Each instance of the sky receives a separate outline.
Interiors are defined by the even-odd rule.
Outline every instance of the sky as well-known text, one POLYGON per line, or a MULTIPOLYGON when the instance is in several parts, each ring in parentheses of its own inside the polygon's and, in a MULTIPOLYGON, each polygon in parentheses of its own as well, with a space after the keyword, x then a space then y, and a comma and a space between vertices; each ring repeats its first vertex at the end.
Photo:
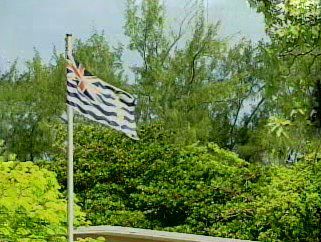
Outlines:
MULTIPOLYGON (((6 70, 11 60, 18 58, 20 64, 32 58, 34 52, 34 48, 38 50, 42 58, 46 61, 50 60, 54 46, 60 52, 64 52, 64 38, 66 33, 71 33, 76 37, 82 39, 87 39, 93 32, 95 28, 98 31, 104 31, 111 45, 115 45, 120 42, 126 44, 127 40, 123 33, 124 15, 126 4, 126 0, 43 0, 0 0, 0 71, 6 70)), ((266 37, 264 31, 264 22, 263 17, 250 8, 245 0, 204 0, 205 4, 208 8, 207 14, 209 22, 221 21, 221 27, 220 34, 224 37, 232 37, 232 42, 244 37, 255 42, 266 37)), ((167 12, 168 21, 167 25, 174 28, 186 11, 187 4, 191 0, 162 0, 167 12)), ((125 65, 129 66, 137 64, 137 57, 131 53, 125 53, 124 58, 125 65)))

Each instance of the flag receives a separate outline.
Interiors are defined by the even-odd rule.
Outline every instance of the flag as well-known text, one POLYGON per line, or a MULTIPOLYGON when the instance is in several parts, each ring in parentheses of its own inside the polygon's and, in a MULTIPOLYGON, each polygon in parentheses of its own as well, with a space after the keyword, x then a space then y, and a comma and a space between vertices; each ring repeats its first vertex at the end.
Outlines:
POLYGON ((124 133, 131 138, 138 140, 136 129, 135 115, 136 99, 128 93, 122 90, 104 82, 89 72, 80 64, 76 62, 71 54, 68 54, 67 63, 67 104, 84 116, 89 119, 110 127, 124 133))

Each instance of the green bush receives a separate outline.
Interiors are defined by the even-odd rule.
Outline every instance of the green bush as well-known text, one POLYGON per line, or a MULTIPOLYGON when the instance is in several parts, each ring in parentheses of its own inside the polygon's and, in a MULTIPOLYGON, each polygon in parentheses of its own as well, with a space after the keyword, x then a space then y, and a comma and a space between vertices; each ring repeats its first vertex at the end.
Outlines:
MULTIPOLYGON (((163 130, 162 125, 152 125, 141 129, 141 141, 132 141, 123 135, 100 126, 77 124, 75 130, 75 190, 80 199, 80 204, 94 225, 115 225, 167 230, 171 231, 264 241, 318 241, 320 230, 320 196, 321 192, 320 165, 309 160, 290 166, 266 166, 254 163, 250 164, 239 158, 234 153, 221 149, 215 145, 179 147, 166 143, 167 135, 163 130)), ((65 187, 66 181, 65 153, 57 152, 55 160, 46 166, 57 172, 60 183, 65 187)), ((64 127, 57 127, 57 149, 62 151, 65 138, 64 127)))
POLYGON ((320 175, 321 167, 319 163, 310 163, 303 161, 289 167, 277 166, 270 167, 267 175, 264 179, 264 184, 255 188, 261 195, 252 203, 255 210, 254 218, 255 224, 255 230, 259 231, 257 238, 261 241, 319 241, 320 237, 321 211, 321 184, 320 175))
MULTIPOLYGON (((59 190, 59 186, 55 174, 30 162, 21 162, 0 162, 0 241, 35 241, 39 242, 44 241, 66 241, 65 237, 66 231, 66 202, 59 190)), ((76 224, 84 223, 84 215, 76 206, 76 213, 77 217, 76 224)))
MULTIPOLYGON (((207 227, 216 221, 202 214, 202 210, 206 211, 210 207, 216 211, 232 201, 243 201, 243 195, 248 189, 247 185, 258 175, 249 168, 249 164, 239 158, 233 153, 223 150, 212 144, 202 147, 197 146, 177 147, 166 143, 167 134, 163 130, 162 125, 154 125, 141 129, 141 141, 133 141, 118 133, 100 126, 82 125, 78 124, 75 129, 75 190, 80 199, 80 204, 93 224, 98 225, 105 224, 159 229, 163 228, 180 230, 181 226, 190 226, 185 232, 194 232, 208 234, 207 227)), ((60 153, 49 166, 57 172, 60 183, 66 185, 66 172, 64 156, 60 153)), ((57 137, 57 142, 62 144, 65 139, 64 132, 58 128, 61 132, 57 137)), ((218 221, 221 216, 217 215, 218 221)), ((64 149, 61 144, 60 149, 64 149)))
MULTIPOLYGON (((241 194, 245 200, 236 202, 231 201, 224 206, 223 209, 214 211, 211 217, 213 223, 213 215, 218 215, 223 218, 215 221, 212 225, 207 227, 209 235, 264 241, 319 241, 320 234, 321 214, 321 181, 320 177, 321 173, 321 167, 319 163, 311 163, 303 161, 286 167, 280 165, 267 167, 256 165, 252 168, 262 173, 255 182, 248 185, 248 191, 241 194)), ((206 207, 206 213, 210 215, 211 207, 206 207)))

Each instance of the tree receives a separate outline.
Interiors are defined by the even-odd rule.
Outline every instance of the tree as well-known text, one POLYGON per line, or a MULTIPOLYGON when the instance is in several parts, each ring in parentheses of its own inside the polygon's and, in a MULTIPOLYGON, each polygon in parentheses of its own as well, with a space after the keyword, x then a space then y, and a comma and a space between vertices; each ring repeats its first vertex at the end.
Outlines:
MULTIPOLYGON (((219 25, 215 25, 207 23, 204 16, 204 6, 202 2, 195 1, 191 13, 183 17, 178 27, 178 31, 169 31, 166 27, 164 6, 158 1, 143 1, 140 6, 133 0, 128 1, 125 29, 125 33, 130 39, 129 49, 138 53, 142 61, 142 65, 135 68, 135 91, 138 95, 139 105, 139 120, 143 122, 151 122, 155 120, 162 120, 167 127, 175 133, 174 143, 182 143, 205 142, 209 140, 214 141, 225 147, 233 148, 237 142, 236 134, 243 115, 244 104, 250 99, 258 95, 261 90, 258 80, 252 72, 255 68, 256 49, 244 41, 234 48, 228 49, 225 41, 219 39, 217 33, 219 25)), ((253 121, 259 107, 253 109, 246 122, 245 128, 253 121)), ((259 106, 264 102, 259 100, 259 106)))
POLYGON ((177 139, 182 139, 181 142, 203 140, 208 138, 208 131, 203 128, 210 126, 209 107, 211 101, 210 96, 213 89, 214 82, 208 79, 208 69, 215 66, 223 46, 216 38, 216 30, 217 26, 206 26, 204 19, 203 12, 199 9, 195 12, 196 17, 187 21, 187 17, 182 20, 178 33, 170 35, 166 34, 164 14, 164 9, 159 1, 143 1, 141 5, 141 12, 138 11, 138 7, 134 1, 128 1, 127 14, 125 29, 125 33, 130 37, 130 49, 138 52, 144 65, 135 69, 136 75, 136 83, 138 98, 140 101, 140 119, 144 122, 149 122, 154 119, 159 119, 165 121, 169 128, 177 132, 177 139), (179 42, 182 38, 186 22, 193 22, 192 37, 188 40, 183 48, 179 48, 179 42))
POLYGON ((291 55, 295 56, 310 55, 316 57, 320 55, 320 52, 318 47, 320 43, 320 33, 321 5, 320 1, 310 0, 248 0, 252 5, 257 8, 258 12, 263 13, 265 20, 267 32, 271 38, 273 42, 276 42, 281 45, 280 51, 282 55, 291 55))
POLYGON ((268 132, 274 133, 276 139, 282 139, 281 143, 277 142, 280 146, 274 148, 282 153, 282 158, 288 157, 294 154, 297 157, 309 151, 307 149, 318 149, 320 137, 320 109, 321 105, 319 97, 320 81, 320 34, 320 5, 320 1, 298 1, 294 0, 288 1, 275 1, 251 0, 250 3, 260 12, 265 16, 266 30, 272 42, 264 46, 265 55, 263 55, 265 71, 262 68, 261 77, 266 83, 266 90, 265 94, 266 102, 271 117, 268 132), (310 146, 311 142, 316 146, 310 146))
MULTIPOLYGON (((0 79, 0 107, 1 111, 0 118, 0 138, 4 140, 7 151, 13 153, 17 154, 19 160, 24 161, 28 160, 33 161, 39 159, 49 159, 51 155, 51 148, 54 140, 53 131, 50 127, 50 123, 57 122, 65 109, 66 90, 65 61, 63 55, 59 55, 54 51, 52 64, 44 64, 40 56, 36 51, 33 60, 26 63, 27 70, 19 74, 15 62, 8 72, 3 74, 0 79)), ((82 63, 92 72, 112 84, 128 89, 125 85, 126 81, 123 77, 123 72, 120 60, 121 56, 121 48, 111 50, 103 34, 94 33, 87 41, 76 41, 75 48, 75 54, 82 63)))
POLYGON ((56 56, 56 63, 46 67, 42 62, 38 53, 36 53, 32 61, 27 63, 27 70, 21 74, 17 74, 6 81, 7 74, 3 75, 1 84, 1 90, 4 95, 1 95, 1 137, 5 140, 5 144, 9 152, 16 153, 21 161, 33 160, 42 156, 49 152, 50 142, 51 141, 50 132, 47 122, 53 119, 60 114, 64 103, 64 82, 62 82, 64 75, 64 61, 61 56, 56 56))

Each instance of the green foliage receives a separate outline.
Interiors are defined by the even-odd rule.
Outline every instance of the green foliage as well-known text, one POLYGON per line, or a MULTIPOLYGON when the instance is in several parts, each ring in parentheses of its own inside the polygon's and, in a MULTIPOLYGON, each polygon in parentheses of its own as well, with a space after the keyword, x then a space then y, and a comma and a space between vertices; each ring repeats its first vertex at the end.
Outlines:
MULTIPOLYGON (((162 125, 154 125, 142 129, 140 141, 134 142, 121 135, 99 126, 82 125, 78 124, 75 133, 75 190, 80 198, 80 203, 89 218, 95 225, 106 224, 160 229, 209 234, 209 229, 220 221, 224 215, 216 212, 223 210, 231 204, 244 202, 243 193, 247 191, 248 184, 255 180, 258 174, 249 168, 249 164, 238 158, 235 154, 222 150, 215 145, 210 144, 206 147, 190 146, 180 149, 176 146, 165 143, 167 134, 163 130, 162 125)), ((64 155, 48 165, 56 172, 61 183, 65 184, 65 178, 64 155)), ((64 141, 63 132, 57 138, 58 143, 64 141)))
MULTIPOLYGON (((15 62, 7 73, 3 74, 0 78, 0 138, 5 140, 6 151, 17 154, 18 159, 24 161, 30 160, 31 161, 47 158, 51 156, 52 152, 51 148, 54 141, 53 133, 49 124, 59 118, 65 109, 66 87, 65 83, 66 77, 65 61, 63 55, 59 54, 54 51, 51 64, 44 64, 38 52, 36 52, 32 60, 26 63, 27 70, 19 74, 15 62)), ((126 89, 122 75, 122 65, 120 60, 122 51, 121 47, 113 51, 107 43, 105 38, 102 34, 94 33, 88 40, 84 41, 77 40, 74 49, 79 61, 86 65, 87 69, 110 83, 126 89)))
MULTIPOLYGON (((190 12, 182 18, 177 31, 167 28, 165 5, 153 0, 143 1, 127 0, 124 31, 129 39, 128 49, 139 56, 140 62, 132 68, 135 78, 133 85, 129 86, 123 74, 122 54, 125 47, 120 45, 116 48, 111 47, 104 35, 96 32, 86 41, 76 40, 74 53, 89 71, 112 84, 136 94, 139 102, 137 119, 139 123, 141 141, 135 142, 121 134, 97 125, 85 123, 76 117, 75 128, 75 190, 88 217, 95 225, 107 224, 157 229, 265 241, 319 241, 320 227, 320 141, 321 106, 320 39, 320 5, 318 1, 288 0, 281 1, 249 0, 264 15, 268 34, 272 43, 255 45, 245 40, 229 47, 217 34, 219 26, 206 23, 203 1, 194 1, 190 12), (316 111, 317 123, 308 117, 311 111, 316 111), (250 164, 234 154, 218 147, 227 148, 236 152, 250 164)), ((15 160, 14 153, 20 161, 46 159, 39 164, 56 172, 63 191, 66 185, 66 168, 65 153, 66 127, 55 122, 65 108, 65 59, 54 51, 52 64, 44 64, 37 52, 23 73, 17 72, 17 61, 0 79, 0 161, 15 160)), ((28 234, 34 239, 50 241, 49 235, 63 234, 54 241, 64 240, 65 212, 62 207, 65 203, 58 191, 58 186, 53 174, 28 163, 0 163, 1 183, 3 187, 0 205, 1 233, 15 241, 28 234)))
POLYGON ((60 115, 64 103, 63 101, 65 97, 64 92, 65 87, 63 81, 64 61, 61 56, 56 59, 56 64, 49 66, 44 65, 38 53, 36 53, 34 59, 27 63, 27 71, 20 75, 16 75, 9 80, 9 84, 5 82, 0 84, 1 95, 0 102, 1 115, 0 130, 1 138, 5 140, 5 144, 6 148, 9 152, 17 154, 18 158, 24 161, 29 160, 33 160, 49 153, 52 139, 47 122, 53 119, 55 115, 60 115))
POLYGON ((296 164, 292 167, 277 166, 263 167, 260 169, 257 165, 255 170, 260 170, 261 176, 253 183, 248 184, 248 192, 242 194, 244 201, 237 203, 229 203, 226 209, 213 212, 223 216, 219 223, 209 229, 209 234, 218 236, 239 238, 263 241, 318 241, 320 230, 319 226, 320 222, 320 179, 317 177, 321 174, 319 165, 304 162, 296 164))
POLYGON ((142 60, 143 64, 135 69, 136 79, 136 92, 140 101, 139 110, 139 119, 145 122, 149 122, 155 118, 164 121, 168 126, 168 128, 180 133, 176 137, 178 143, 185 143, 189 141, 203 140, 208 138, 208 131, 203 128, 210 125, 208 105, 212 100, 208 100, 213 84, 209 81, 207 76, 210 66, 214 66, 221 51, 223 44, 216 39, 216 26, 205 26, 203 15, 197 12, 197 16, 194 21, 192 31, 192 37, 188 40, 183 48, 178 48, 178 41, 183 37, 182 28, 186 27, 181 24, 179 33, 171 35, 166 34, 167 30, 165 27, 165 11, 160 2, 156 1, 143 1, 139 10, 136 1, 128 1, 125 32, 130 39, 129 49, 138 52, 142 60))
POLYGON ((313 95, 316 84, 320 78, 320 73, 319 69, 320 61, 320 19, 321 15, 320 6, 320 1, 308 0, 283 0, 276 2, 269 0, 248 0, 255 8, 265 16, 267 32, 272 42, 264 47, 266 54, 265 58, 266 72, 263 78, 266 80, 269 94, 274 95, 267 97, 275 104, 273 101, 277 101, 281 112, 287 116, 294 110, 301 109, 308 117, 310 110, 317 104, 312 102, 311 98, 313 95))
MULTIPOLYGON (((77 124, 75 128, 75 143, 76 147, 75 154, 75 191, 79 194, 80 202, 88 213, 89 220, 96 224, 112 224, 128 226, 141 226, 146 227, 149 222, 145 220, 145 215, 139 211, 134 211, 126 208, 128 199, 126 193, 130 186, 126 181, 131 177, 142 176, 142 172, 148 167, 147 161, 149 158, 151 163, 168 146, 163 142, 166 138, 160 125, 155 125, 150 132, 145 135, 143 130, 140 135, 145 139, 143 143, 131 141, 123 135, 115 132, 104 127, 77 124), (102 152, 98 153, 88 152, 97 149, 102 152), (100 210, 99 215, 94 211, 100 210), (134 162, 128 163, 129 159, 134 162), (109 143, 104 142, 109 139, 109 143)), ((48 165, 59 175, 57 176, 61 184, 66 185, 66 166, 64 153, 60 153, 64 150, 63 145, 65 137, 65 130, 60 126, 54 128, 59 131, 56 136, 57 143, 56 150, 61 152, 55 157, 56 162, 49 162, 48 165)), ((168 148, 168 157, 172 156, 172 150, 168 148)))
POLYGON ((112 49, 109 45, 104 34, 102 32, 101 34, 94 32, 86 41, 76 40, 74 47, 75 55, 78 61, 91 73, 99 77, 103 80, 110 84, 114 85, 121 88, 124 88, 126 83, 123 77, 123 65, 121 58, 123 49, 121 45, 116 48, 112 49))
MULTIPOLYGON (((218 24, 214 25, 206 22, 203 1, 193 1, 193 8, 179 22, 179 31, 174 31, 167 28, 165 16, 166 12, 163 5, 158 1, 144 1, 138 5, 136 1, 130 0, 127 5, 125 33, 130 39, 129 49, 139 53, 142 64, 134 69, 135 73, 135 92, 139 99, 138 116, 139 120, 144 123, 160 120, 165 123, 168 129, 178 135, 172 137, 172 142, 180 144, 190 144, 198 141, 202 142, 215 141, 223 146, 233 148, 238 141, 235 137, 238 131, 238 125, 242 117, 241 113, 245 103, 259 92, 258 82, 253 73, 256 67, 255 60, 256 50, 247 42, 241 43, 234 48, 227 50, 226 42, 218 38, 218 24)), ((255 116, 255 111, 248 120, 245 129, 255 116)))
POLYGON ((255 201, 254 205, 256 209, 255 218, 255 224, 260 232, 258 239, 262 241, 318 241, 319 231, 318 224, 320 224, 320 205, 321 200, 320 193, 320 180, 315 176, 320 174, 319 165, 296 164, 293 168, 289 168, 277 166, 269 168, 270 177, 266 186, 256 187, 260 192, 260 198, 255 201))
POLYGON ((261 124, 261 130, 256 132, 256 134, 262 134, 264 137, 251 137, 257 140, 269 136, 268 142, 270 142, 271 149, 265 149, 267 155, 279 161, 286 162, 287 157, 308 154, 311 149, 317 149, 320 144, 321 101, 320 96, 321 91, 320 86, 320 30, 320 1, 308 0, 304 1, 298 0, 281 1, 261 0, 248 0, 260 12, 264 15, 266 25, 267 33, 271 39, 271 42, 262 46, 262 67, 259 71, 259 78, 263 80, 265 84, 264 93, 266 111, 269 112, 269 120, 273 122, 267 122, 261 124), (266 133, 272 130, 275 134, 274 139, 270 134, 266 133), (287 123, 286 128, 284 125, 280 126, 280 121, 287 123), (266 129, 264 125, 268 125, 271 129, 266 129), (315 147, 310 146, 311 143, 315 144, 315 147))
MULTIPOLYGON (((0 201, 0 240, 9 241, 65 241, 66 227, 66 202, 59 191, 59 186, 54 173, 39 167, 30 162, 21 163, 10 161, 8 162, 0 162, 0 184, 1 188, 0 201)), ((79 207, 76 207, 76 214, 77 218, 75 225, 84 224, 84 214, 80 212, 79 207)))
POLYGON ((316 47, 320 42, 320 19, 321 13, 320 9, 321 5, 320 1, 316 0, 281 0, 276 2, 272 0, 248 0, 252 5, 256 7, 258 11, 264 14, 267 31, 274 41, 281 43, 286 43, 288 48, 283 49, 284 51, 297 52, 303 45, 309 49, 311 47, 316 47))
MULTIPOLYGON (((256 121, 261 115, 263 99, 244 112, 247 103, 262 97, 262 82, 257 76, 256 70, 259 64, 258 55, 260 50, 247 41, 243 41, 232 48, 227 48, 226 42, 218 37, 218 26, 206 23, 203 3, 195 1, 190 13, 183 17, 178 31, 171 30, 166 27, 166 12, 162 4, 157 1, 143 1, 140 5, 133 1, 128 1, 126 12, 125 34, 129 37, 129 48, 133 53, 138 52, 142 63, 132 69, 135 75, 135 84, 129 86, 123 74, 122 52, 124 47, 120 45, 113 49, 108 43, 105 36, 96 32, 86 41, 76 40, 74 51, 77 58, 89 71, 110 83, 127 90, 138 96, 137 120, 142 124, 158 121, 164 123, 169 131, 177 134, 168 137, 170 141, 179 145, 191 144, 195 142, 214 142, 223 147, 234 149, 248 141, 248 131, 256 127, 256 121)), ((24 161, 29 160, 50 159, 54 154, 52 147, 55 137, 50 125, 60 116, 64 109, 65 91, 65 60, 55 51, 50 65, 43 63, 37 51, 33 60, 28 62, 26 71, 19 75, 15 62, 9 71, 1 76, 0 89, 0 138, 5 140, 6 151, 17 154, 18 159, 24 161)))
MULTIPOLYGON (((221 149, 216 145, 210 143, 205 146, 195 145, 179 147, 167 143, 169 133, 160 124, 141 127, 141 141, 131 141, 123 135, 96 125, 77 124, 75 134, 75 190, 80 198, 80 204, 94 225, 101 225, 105 224, 157 229, 216 236, 265 241, 317 241, 319 232, 321 192, 320 167, 316 161, 320 160, 320 152, 316 151, 301 158, 301 162, 288 167, 277 165, 265 166, 258 163, 249 164, 232 153, 221 149)), ((64 154, 59 154, 53 162, 44 165, 57 172, 60 183, 65 185, 66 170, 64 158, 64 154)), ((62 128, 57 136, 57 147, 62 147, 65 133, 62 128)))

